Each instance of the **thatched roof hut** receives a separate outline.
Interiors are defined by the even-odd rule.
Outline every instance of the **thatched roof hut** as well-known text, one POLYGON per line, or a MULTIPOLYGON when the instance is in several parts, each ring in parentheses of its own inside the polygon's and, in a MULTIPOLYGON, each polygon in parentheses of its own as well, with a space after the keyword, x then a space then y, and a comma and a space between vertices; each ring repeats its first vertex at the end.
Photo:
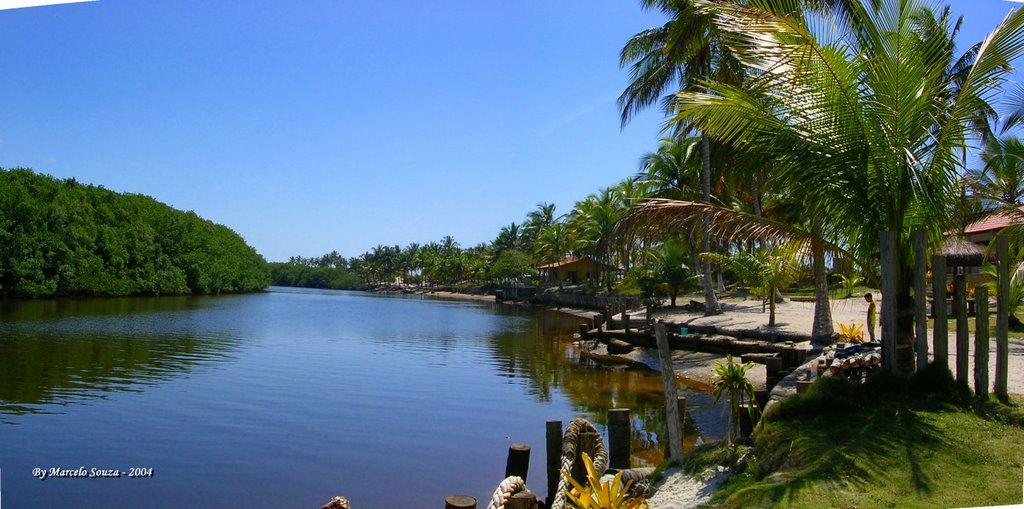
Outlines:
POLYGON ((941 247, 941 252, 945 258, 948 267, 978 267, 982 265, 985 259, 986 250, 983 246, 967 240, 963 237, 951 236, 946 238, 941 247))

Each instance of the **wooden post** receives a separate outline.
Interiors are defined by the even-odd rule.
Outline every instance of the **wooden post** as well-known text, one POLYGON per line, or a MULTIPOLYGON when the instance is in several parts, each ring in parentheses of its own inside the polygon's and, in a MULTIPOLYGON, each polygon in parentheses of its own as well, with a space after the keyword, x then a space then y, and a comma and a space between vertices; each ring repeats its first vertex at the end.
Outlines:
POLYGON ((592 457, 592 453, 588 452, 593 450, 596 444, 600 439, 600 434, 592 432, 583 432, 578 435, 579 437, 577 444, 576 457, 573 465, 571 474, 573 478, 582 485, 587 485, 587 474, 584 463, 581 456, 585 452, 592 457))
POLYGON ((932 308, 934 321, 933 328, 933 338, 934 362, 948 369, 948 319, 946 305, 946 272, 947 268, 945 257, 940 254, 931 256, 932 263, 933 285, 933 304, 932 308))
POLYGON ((916 251, 914 284, 915 306, 916 369, 921 370, 928 365, 928 356, 926 296, 927 248, 927 235, 925 231, 919 229, 915 234, 916 251))
POLYGON ((459 495, 445 497, 445 509, 476 509, 477 505, 477 501, 474 497, 459 495))
POLYGON ((582 323, 578 325, 578 331, 579 335, 582 340, 587 340, 589 336, 589 330, 587 325, 582 323))
POLYGON ((630 412, 628 408, 617 408, 608 410, 608 431, 609 453, 609 468, 622 470, 630 468, 631 443, 630 444, 631 432, 631 427, 630 412))
POLYGON ((742 438, 750 436, 753 431, 753 423, 750 414, 751 403, 741 403, 739 406, 739 425, 738 436, 742 438))
POLYGON ((546 449, 547 489, 546 506, 550 507, 556 494, 560 476, 563 430, 563 423, 559 420, 548 420, 546 423, 546 449))
POLYGON ((989 342, 988 287, 981 285, 975 288, 976 327, 975 336, 975 367, 974 378, 976 395, 987 399, 989 381, 988 372, 989 342))
POLYGON ((959 274, 954 277, 954 308, 956 315, 956 352, 957 356, 956 367, 956 378, 958 382, 968 383, 969 359, 969 338, 966 295, 966 284, 964 275, 959 274))
POLYGON ((669 442, 669 457, 674 463, 683 460, 682 442, 683 438, 680 422, 677 393, 671 352, 669 347, 664 323, 660 322, 655 325, 656 337, 659 354, 661 371, 665 394, 666 408, 667 438, 669 442))
POLYGON ((770 392, 780 379, 779 373, 783 370, 783 359, 780 357, 765 357, 766 375, 766 389, 770 392))
POLYGON ((997 397, 1005 400, 1008 396, 1008 330, 1010 275, 1008 240, 1005 235, 997 235, 996 240, 998 272, 998 283, 996 329, 996 367, 994 391, 997 397))
POLYGON ((528 490, 523 490, 513 495, 509 500, 504 507, 506 509, 536 509, 537 501, 536 496, 528 490))
POLYGON ((628 340, 630 332, 629 333, 630 323, 630 315, 624 312, 623 311, 622 316, 623 326, 625 331, 625 335, 628 340))
POLYGON ((897 371, 896 352, 896 344, 897 320, 896 311, 898 267, 898 259, 896 249, 896 235, 892 232, 880 232, 881 261, 882 304, 881 315, 881 334, 883 349, 883 368, 891 372, 897 371))
POLYGON ((807 380, 798 380, 796 383, 797 394, 801 394, 806 393, 808 388, 813 384, 813 381, 807 380))
POLYGON ((527 479, 529 467, 529 462, 531 450, 530 446, 526 444, 514 443, 509 448, 506 465, 505 477, 516 476, 521 477, 525 482, 527 479))
POLYGON ((763 411, 766 407, 770 397, 770 391, 766 389, 764 390, 755 390, 755 400, 757 403, 759 408, 763 411))

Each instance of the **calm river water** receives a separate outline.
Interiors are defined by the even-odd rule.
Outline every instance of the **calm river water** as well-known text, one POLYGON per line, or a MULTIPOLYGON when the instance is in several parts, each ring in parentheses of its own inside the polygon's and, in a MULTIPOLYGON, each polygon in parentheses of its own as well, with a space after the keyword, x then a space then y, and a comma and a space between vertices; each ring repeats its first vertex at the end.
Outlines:
MULTIPOLYGON (((244 296, 15 301, 0 301, 0 499, 5 507, 316 508, 335 495, 345 495, 357 508, 441 507, 447 494, 475 495, 483 506, 504 473, 505 454, 511 442, 526 442, 534 448, 528 483, 536 494, 545 495, 544 420, 587 417, 603 431, 607 408, 630 407, 634 418, 634 465, 653 464, 661 460, 659 436, 664 422, 660 378, 656 372, 599 366, 579 359, 568 346, 578 320, 558 313, 489 303, 448 301, 347 292, 272 288, 270 292, 244 296), (34 468, 122 470, 122 478, 35 478, 34 468), (127 478, 132 468, 152 469, 153 477, 127 478)), ((705 394, 688 392, 691 415, 705 434, 721 436, 721 412, 705 394)))

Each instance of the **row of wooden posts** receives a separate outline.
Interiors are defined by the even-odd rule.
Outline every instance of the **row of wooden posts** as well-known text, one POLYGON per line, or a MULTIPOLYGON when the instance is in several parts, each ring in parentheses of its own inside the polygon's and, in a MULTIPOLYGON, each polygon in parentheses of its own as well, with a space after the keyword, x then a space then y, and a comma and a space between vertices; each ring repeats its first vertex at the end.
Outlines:
MULTIPOLYGON (((882 232, 880 238, 881 243, 882 297, 881 336, 883 340, 883 367, 893 372, 903 369, 897 361, 896 333, 897 329, 896 288, 898 265, 895 248, 896 238, 892 232, 882 232)), ((997 278, 996 343, 996 369, 993 390, 996 396, 1005 399, 1008 394, 1008 331, 1010 272, 1008 239, 1002 235, 996 237, 997 278)), ((921 230, 915 233, 916 262, 914 274, 916 357, 916 369, 921 370, 928 364, 927 309, 926 292, 927 234, 921 230)), ((933 336, 935 362, 948 368, 949 343, 948 318, 945 304, 947 297, 945 276, 947 269, 945 257, 939 253, 931 256, 933 279, 933 336)), ((976 288, 975 363, 974 384, 976 393, 981 396, 989 394, 989 339, 988 288, 982 285, 976 288)), ((969 340, 966 283, 963 275, 955 275, 954 280, 953 306, 956 319, 955 344, 957 356, 955 371, 957 381, 969 383, 969 340)))
MULTIPOLYGON (((607 411, 608 455, 608 467, 610 471, 619 471, 631 468, 631 417, 629 408, 614 408, 607 411)), ((546 452, 547 496, 544 506, 549 507, 557 490, 560 477, 564 423, 560 420, 547 420, 546 425, 546 452)), ((506 462, 505 477, 517 476, 526 481, 528 477, 531 449, 529 445, 516 443, 510 446, 506 462)), ((579 440, 577 444, 577 456, 571 476, 585 486, 586 476, 581 458, 581 453, 592 449, 594 445, 602 439, 598 433, 585 433, 579 433, 579 440)), ((535 495, 527 491, 516 494, 505 507, 509 509, 535 509, 539 503, 535 495)), ((456 495, 445 498, 445 509, 475 509, 478 501, 473 497, 462 495, 456 495)), ((677 440, 680 455, 682 450, 682 423, 681 418, 677 422, 669 421, 668 431, 669 449, 677 440)), ((685 415, 686 400, 685 396, 677 396, 674 400, 674 410, 679 417, 685 415)))

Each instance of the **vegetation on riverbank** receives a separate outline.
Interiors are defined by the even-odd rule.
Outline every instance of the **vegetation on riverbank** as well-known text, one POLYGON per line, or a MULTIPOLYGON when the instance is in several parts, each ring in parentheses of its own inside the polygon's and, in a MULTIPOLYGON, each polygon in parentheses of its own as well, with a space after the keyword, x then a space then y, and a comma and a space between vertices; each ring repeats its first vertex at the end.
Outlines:
POLYGON ((72 179, 60 180, 25 169, 0 169, 0 295, 21 297, 198 294, 256 291, 264 288, 270 283, 265 260, 236 233, 228 228, 204 219, 192 212, 183 212, 143 195, 113 192, 102 187, 82 184, 72 179))
POLYGON ((947 370, 934 366, 907 379, 881 372, 862 386, 852 386, 830 379, 819 379, 806 394, 794 396, 769 409, 750 446, 732 450, 720 443, 697 449, 685 466, 696 473, 712 463, 732 465, 734 473, 713 497, 716 507, 859 507, 963 507, 1020 503, 1024 448, 1024 408, 1021 401, 976 400, 966 386, 956 384, 947 370))
POLYGON ((358 275, 353 273, 344 265, 322 265, 301 260, 294 260, 286 263, 269 263, 270 276, 271 284, 277 286, 345 290, 362 290, 367 288, 366 284, 358 275))

